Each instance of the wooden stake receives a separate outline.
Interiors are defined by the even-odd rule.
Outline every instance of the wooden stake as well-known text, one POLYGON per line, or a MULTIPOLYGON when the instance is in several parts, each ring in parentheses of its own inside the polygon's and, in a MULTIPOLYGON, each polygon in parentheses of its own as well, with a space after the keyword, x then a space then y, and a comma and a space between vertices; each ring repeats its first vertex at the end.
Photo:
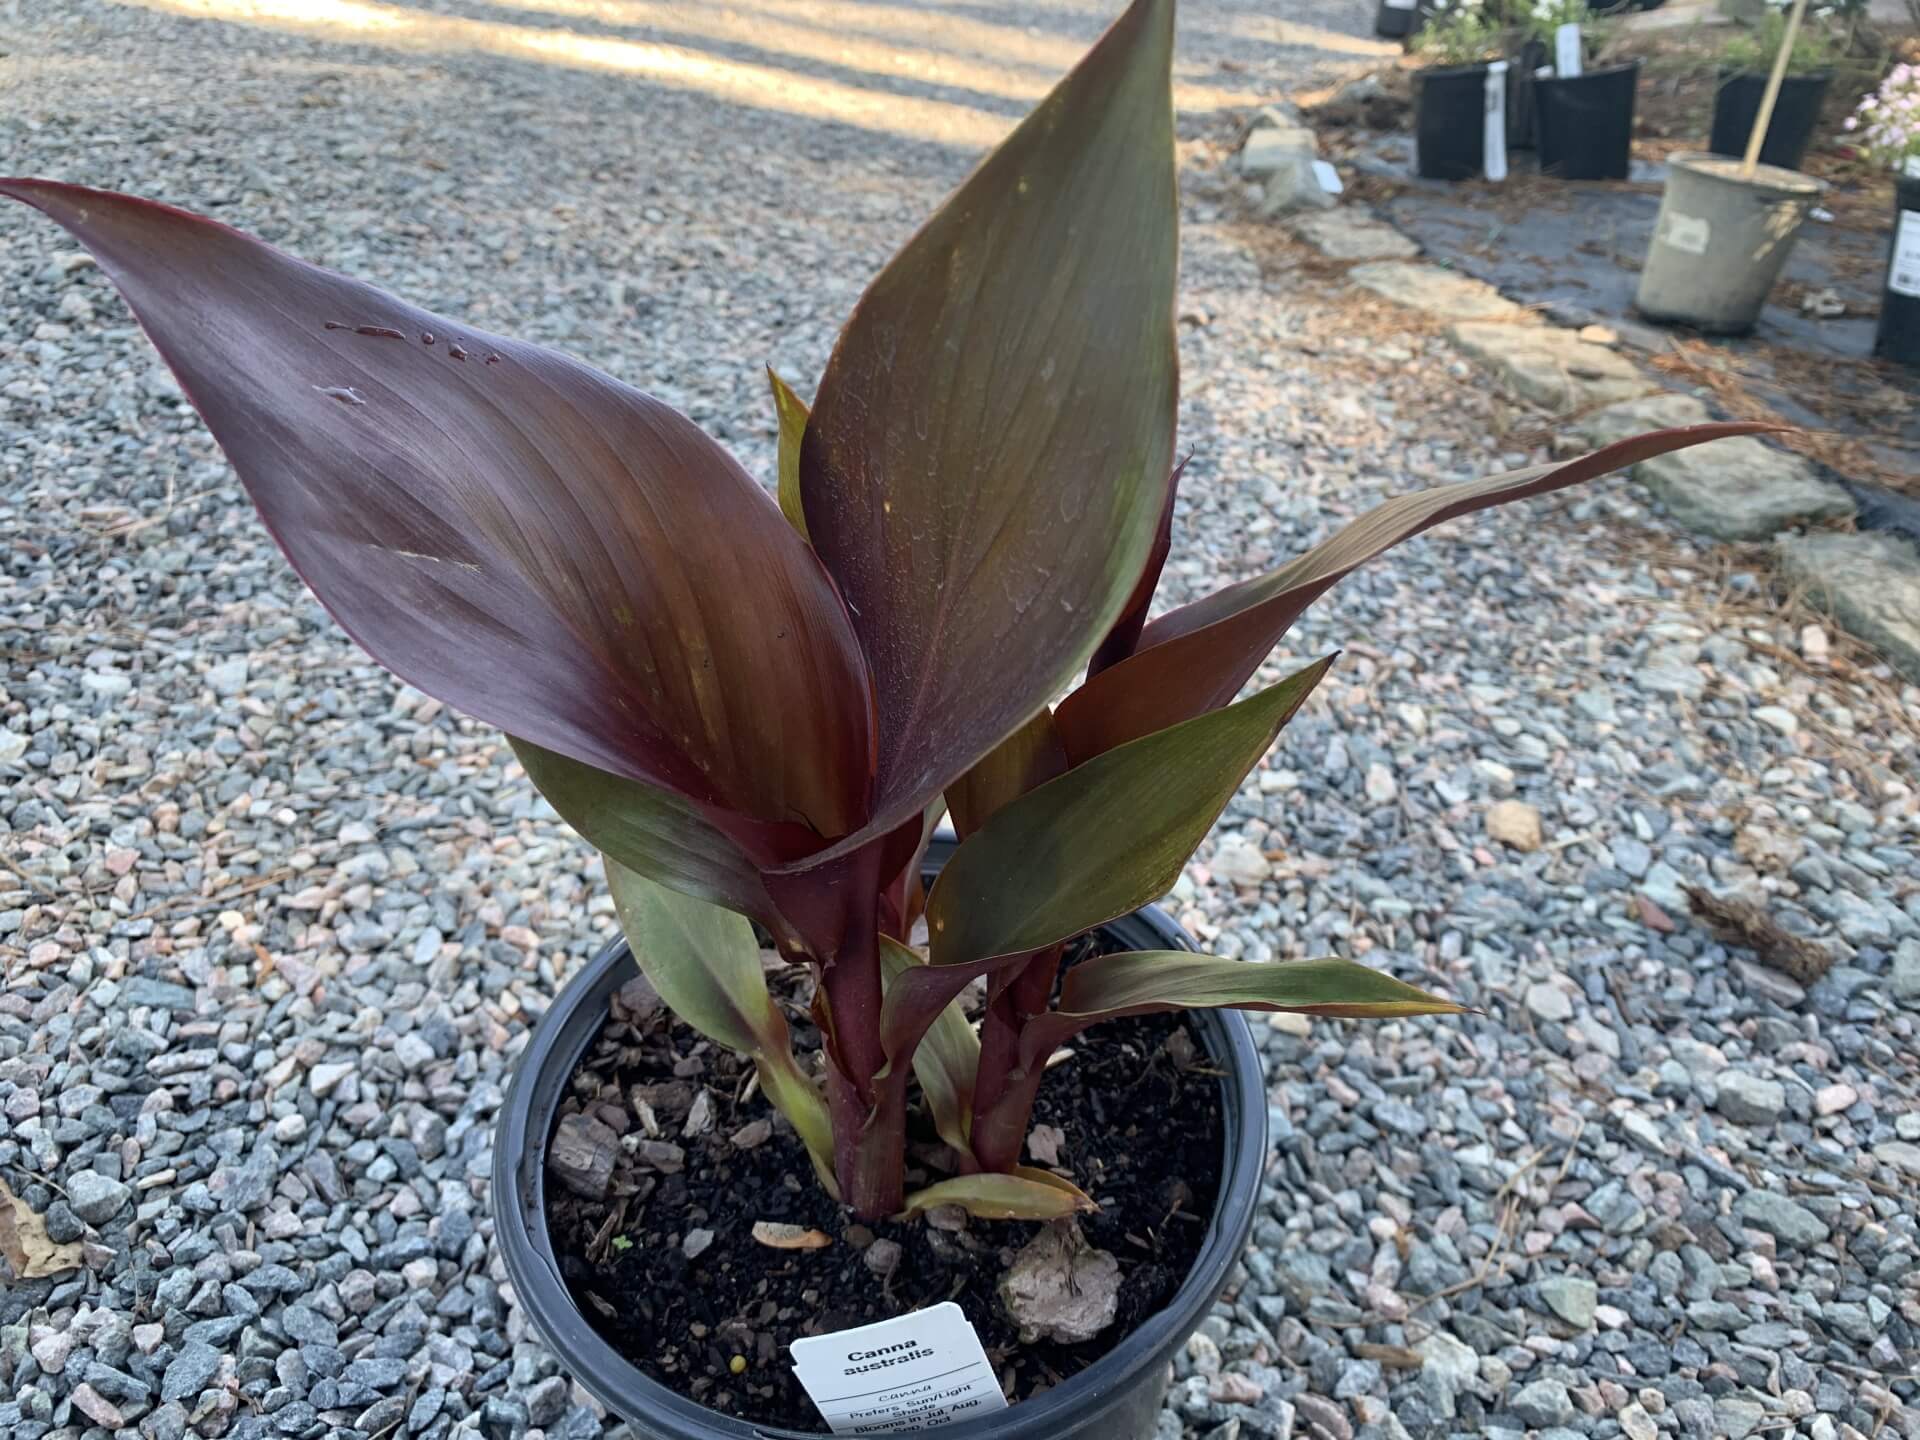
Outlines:
POLYGON ((1758 160, 1784 78, 1790 56, 1807 7, 1807 0, 1793 0, 1778 53, 1775 58, 1765 91, 1750 135, 1739 175, 1742 180, 1751 180, 1756 172, 1758 160))

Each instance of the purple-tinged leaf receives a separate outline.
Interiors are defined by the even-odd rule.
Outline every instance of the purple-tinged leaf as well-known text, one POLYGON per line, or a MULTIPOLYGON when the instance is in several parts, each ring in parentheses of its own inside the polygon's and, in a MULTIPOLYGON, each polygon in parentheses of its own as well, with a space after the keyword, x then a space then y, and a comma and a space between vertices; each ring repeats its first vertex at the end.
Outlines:
POLYGON ((1174 467, 1169 478, 1159 526, 1146 562, 1120 616, 1089 662, 1089 674, 1096 674, 1126 658, 1134 652, 1146 623, 1155 592, 1171 547, 1173 513, 1180 481, 1190 456, 1174 467))
POLYGON ((921 877, 922 862, 934 832, 947 808, 944 799, 935 799, 923 812, 917 826, 909 820, 890 837, 882 860, 881 875, 892 874, 881 890, 879 912, 882 933, 904 943, 911 936, 915 923, 924 911, 925 887, 921 877))
POLYGON ((774 504, 723 450, 672 408, 564 356, 434 316, 360 282, 307 264, 222 224, 132 197, 40 180, 1 180, 0 192, 43 210, 90 250, 121 291, 227 454, 289 559, 345 629, 382 663, 421 689, 547 750, 762 821, 803 823, 830 839, 865 820, 870 789, 871 699, 862 656, 826 573, 774 504))
POLYGON ((1442 522, 1512 500, 1548 493, 1672 451, 1717 439, 1780 427, 1737 422, 1667 429, 1621 441, 1573 461, 1496 475, 1477 482, 1443 486, 1390 499, 1351 523, 1332 538, 1266 576, 1233 585, 1148 623, 1133 655, 1090 678, 1059 705, 1054 716, 1073 764, 1229 703, 1310 603, 1351 571, 1404 540, 1442 522))
POLYGON ((946 789, 946 800, 957 832, 963 840, 987 821, 1001 806, 1065 772, 1067 768, 1065 751, 1054 726, 1051 710, 1043 707, 1031 720, 1010 735, 946 789))
POLYGON ((818 390, 802 449, 801 483, 809 536, 839 585, 872 668, 878 724, 874 818, 845 848, 914 814, 1067 685, 1120 614, 1150 549, 1170 466, 1177 383, 1173 307, 1177 219, 1171 98, 1172 0, 1136 0, 1077 67, 949 199, 872 283, 847 323, 818 390))

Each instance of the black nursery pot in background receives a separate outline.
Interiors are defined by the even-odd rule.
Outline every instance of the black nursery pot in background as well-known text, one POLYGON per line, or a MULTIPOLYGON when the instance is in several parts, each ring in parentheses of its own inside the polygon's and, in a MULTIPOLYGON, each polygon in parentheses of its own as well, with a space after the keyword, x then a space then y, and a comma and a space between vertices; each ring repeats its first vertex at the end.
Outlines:
POLYGON ((1424 178, 1454 181, 1474 178, 1484 173, 1487 66, 1483 64, 1457 68, 1432 68, 1415 71, 1415 124, 1417 173, 1424 178))
POLYGON ((1639 64, 1635 62, 1588 72, 1579 76, 1542 78, 1533 82, 1538 128, 1537 143, 1541 173, 1569 180, 1626 179, 1629 173, 1634 110, 1639 64))
POLYGON ((1507 144, 1509 151, 1534 149, 1537 144, 1536 110, 1533 95, 1536 71, 1550 62, 1550 50, 1542 40, 1530 39, 1523 44, 1507 71, 1507 144))
POLYGON ((1415 33, 1427 19, 1427 0, 1414 0, 1401 6, 1386 0, 1377 0, 1374 28, 1376 36, 1388 39, 1404 39, 1415 33))
MULTIPOLYGON (((1821 109, 1832 78, 1831 71, 1785 76, 1759 155, 1760 162, 1786 169, 1799 169, 1817 128, 1821 109)), ((1713 154, 1743 157, 1769 77, 1765 73, 1724 70, 1719 71, 1709 147, 1713 154)))
POLYGON ((1874 354, 1907 366, 1920 368, 1920 177, 1901 175, 1896 182, 1894 228, 1890 241, 1889 265, 1884 282, 1874 354))
MULTIPOLYGON (((535 1029, 514 1073, 495 1132, 493 1190, 497 1242, 520 1305, 567 1370, 615 1414, 654 1440, 819 1440, 819 1433, 766 1426, 710 1410, 651 1379, 600 1335, 579 1309, 562 1274, 546 1215, 546 1153, 574 1074, 608 1016, 610 995, 639 972, 624 941, 615 940, 566 985, 535 1029)), ((1224 1152, 1218 1197, 1199 1256, 1171 1301, 1098 1361, 1043 1393, 1000 1412, 917 1432, 927 1440, 1145 1440, 1152 1436, 1166 1390, 1167 1364, 1210 1311, 1247 1244, 1259 1195, 1267 1144, 1267 1106, 1262 1061, 1245 1017, 1234 1011, 1194 1011, 1186 1017, 1221 1076, 1224 1152)), ((1187 933, 1157 908, 1149 907, 1100 928, 1119 949, 1193 950, 1187 933)), ((936 841, 929 869, 952 850, 936 841)), ((818 1425, 816 1414, 791 1417, 795 1425, 818 1425)))

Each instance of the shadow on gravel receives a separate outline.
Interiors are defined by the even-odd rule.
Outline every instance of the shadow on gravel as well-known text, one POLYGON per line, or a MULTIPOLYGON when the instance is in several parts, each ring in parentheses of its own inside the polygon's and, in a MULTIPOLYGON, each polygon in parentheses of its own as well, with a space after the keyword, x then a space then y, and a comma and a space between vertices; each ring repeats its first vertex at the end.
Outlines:
MULTIPOLYGON (((130 5, 194 21, 262 28, 319 41, 394 52, 479 56, 627 76, 645 84, 727 103, 978 152, 995 143, 1079 56, 1081 42, 1047 38, 1024 25, 990 23, 961 16, 924 15, 914 37, 906 10, 850 5, 846 1, 756 0, 738 10, 634 0, 451 0, 434 5, 398 0, 125 0, 130 5)), ((1180 78, 1175 101, 1187 118, 1251 108, 1264 97, 1244 90, 1180 78)), ((1330 44, 1364 43, 1327 35, 1330 44)))

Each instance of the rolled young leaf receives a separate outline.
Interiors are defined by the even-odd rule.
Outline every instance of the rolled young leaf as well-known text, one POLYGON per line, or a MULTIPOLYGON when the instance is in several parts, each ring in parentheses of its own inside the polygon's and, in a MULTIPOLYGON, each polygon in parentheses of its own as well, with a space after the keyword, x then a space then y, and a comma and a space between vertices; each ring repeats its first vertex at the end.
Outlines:
POLYGON ((1117 618, 1152 546, 1170 466, 1177 382, 1173 311, 1177 217, 1171 96, 1173 0, 1136 0, 1075 69, 976 170, 874 280, 846 325, 820 384, 802 447, 801 484, 809 536, 839 585, 872 668, 879 734, 873 819, 837 851, 910 816, 1064 689, 1117 618))
POLYGON ((1102 1021, 1129 1015, 1203 1008, 1234 1008, 1352 1018, 1380 1018, 1461 1011, 1466 1008, 1363 966, 1337 959, 1258 963, 1175 951, 1167 952, 1122 952, 1088 959, 1067 972, 1059 1009, 1035 1016, 1022 1030, 1018 1063, 998 1103, 976 1119, 976 1144, 994 1140, 994 1149, 1016 1146, 1028 1131, 1032 1107, 1050 1054, 1076 1035, 1102 1021))
POLYGON ((879 915, 881 932, 903 943, 908 940, 924 910, 925 888, 921 873, 922 863, 935 830, 946 811, 945 798, 939 798, 929 804, 920 819, 917 838, 909 845, 902 843, 914 833, 909 823, 888 840, 888 853, 883 859, 882 876, 895 859, 900 860, 880 893, 879 915))
MULTIPOLYGON (((967 1133, 971 1119, 974 1080, 980 1057, 979 1039, 955 1000, 947 1004, 912 1051, 911 1063, 940 1137, 961 1156, 970 1154, 967 1133)), ((883 967, 889 984, 902 974, 926 966, 924 958, 904 944, 883 935, 881 954, 883 967)), ((897 1058, 889 1055, 889 1063, 898 1063, 897 1058)))
POLYGON ((1089 674, 1096 674, 1134 653, 1145 626, 1155 592, 1171 547, 1172 523, 1179 483, 1188 461, 1184 458, 1172 471, 1167 484, 1163 510, 1151 550, 1122 613, 1089 662, 1089 674))
POLYGON ((784 380, 769 366, 767 372, 778 417, 777 496, 780 509, 794 529, 805 539, 807 532, 799 481, 801 447, 809 415, 808 407, 784 380))
POLYGON ((1333 662, 1329 656, 1251 698, 1100 755, 1002 807, 955 851, 932 890, 927 907, 931 956, 936 967, 1034 951, 1095 927, 1165 895, 1227 802, 1333 662))
POLYGON ((1500 474, 1475 482, 1442 486, 1389 499, 1349 524, 1332 538, 1266 576, 1233 585, 1148 623, 1132 656, 1092 676, 1057 707, 1055 720, 1073 764, 1228 703, 1312 602, 1352 570, 1404 540, 1442 522, 1513 500, 1555 491, 1662 454, 1720 438, 1780 427, 1737 422, 1666 429, 1621 441, 1573 461, 1500 474))
POLYGON ((1051 711, 1044 706, 1035 716, 946 788, 946 799, 957 832, 963 840, 987 821, 1001 806, 1065 772, 1067 757, 1054 725, 1051 711))
POLYGON ((865 818, 871 777, 870 695, 863 657, 826 573, 767 496, 728 454, 669 406, 566 357, 430 314, 360 282, 313 266, 217 222, 128 196, 39 180, 3 180, 0 192, 43 210, 90 250, 119 288, 219 442, 290 561, 347 632, 400 677, 457 708, 557 754, 765 822, 802 822, 824 838, 846 834, 865 818))
POLYGON ((1257 963, 1177 951, 1133 951, 1094 957, 1068 970, 1059 1008, 1031 1021, 1022 1040, 1021 1068, 1032 1072, 1062 1044, 1095 1023, 1124 1016, 1208 1008, 1230 1008, 1356 1019, 1384 1019, 1419 1015, 1464 1013, 1467 1008, 1370 968, 1338 958, 1257 963))
POLYGON ((800 1136, 824 1185, 835 1195, 833 1142, 827 1107, 815 1085, 794 1060, 787 1022, 766 987, 758 945, 746 918, 659 884, 608 858, 606 864, 610 892, 637 965, 671 1011, 700 1034, 754 1062, 762 1090, 800 1136))
POLYGON ((1233 960, 1183 951, 1151 952, 1132 951, 1095 957, 1069 969, 1063 984, 1060 1009, 1063 1013, 1102 1017, 1203 1008, 1235 1008, 1361 1019, 1464 1012, 1466 1008, 1374 969, 1336 957, 1263 963, 1233 960))
POLYGON ((908 1194, 905 1211, 896 1218, 906 1220, 942 1205, 957 1205, 976 1218, 991 1220, 1049 1221, 1096 1210, 1098 1206, 1078 1188, 1051 1173, 1022 1167, 1014 1171, 972 1174, 943 1181, 908 1194))

